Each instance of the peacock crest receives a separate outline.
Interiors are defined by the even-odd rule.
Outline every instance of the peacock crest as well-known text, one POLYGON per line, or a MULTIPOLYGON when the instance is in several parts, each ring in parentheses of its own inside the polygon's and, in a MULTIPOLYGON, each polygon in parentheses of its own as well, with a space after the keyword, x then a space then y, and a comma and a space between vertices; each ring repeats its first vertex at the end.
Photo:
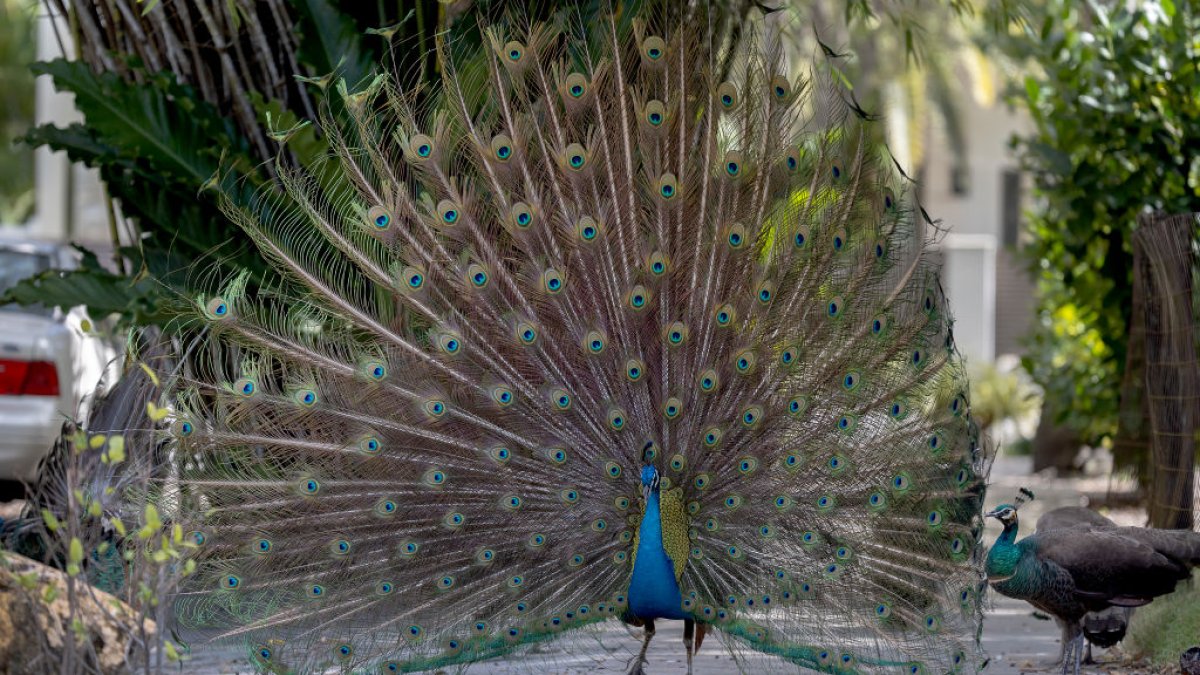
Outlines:
POLYGON ((243 641, 264 670, 394 672, 431 670, 498 657, 603 621, 652 619, 630 611, 649 586, 632 584, 635 566, 650 565, 643 532, 659 533, 669 572, 646 583, 677 584, 679 615, 719 633, 729 649, 826 672, 947 672, 974 668, 979 658, 981 502, 987 462, 970 419, 967 389, 929 244, 937 233, 822 61, 796 78, 764 24, 754 24, 735 48, 712 43, 703 10, 677 21, 621 14, 594 26, 504 24, 486 28, 487 60, 467 63, 442 44, 442 85, 436 92, 404 90, 384 76, 344 96, 344 113, 324 125, 336 155, 308 171, 279 167, 279 182, 251 208, 228 211, 276 267, 271 290, 248 293, 237 277, 196 302, 195 319, 207 328, 199 366, 173 384, 171 438, 190 459, 179 478, 180 512, 192 534, 198 570, 179 603, 182 617, 243 641))

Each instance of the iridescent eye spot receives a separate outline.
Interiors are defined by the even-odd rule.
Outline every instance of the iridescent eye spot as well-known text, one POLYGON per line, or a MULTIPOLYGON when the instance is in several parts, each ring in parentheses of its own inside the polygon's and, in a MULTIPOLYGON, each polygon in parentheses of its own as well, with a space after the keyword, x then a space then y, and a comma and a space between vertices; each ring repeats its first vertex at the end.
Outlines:
POLYGON ((197 531, 193 531, 188 534, 193 543, 197 546, 203 546, 206 541, 206 536, 203 532, 197 531))
POLYGON ((251 380, 247 378, 244 378, 235 383, 235 389, 243 396, 249 397, 254 394, 256 390, 255 383, 251 380))
POLYGON ((260 647, 257 653, 260 658, 264 660, 270 660, 272 657, 272 652, 269 648, 265 647, 260 647))
POLYGON ((574 97, 578 98, 584 93, 584 89, 580 84, 576 84, 570 87, 570 94, 574 97))
POLYGON ((727 174, 731 176, 737 176, 740 170, 739 164, 735 161, 728 161, 725 166, 727 174))
POLYGON ((349 553, 351 549, 351 543, 344 539, 339 539, 332 543, 331 550, 338 555, 343 555, 349 553))
POLYGON ((807 242, 807 235, 803 232, 798 232, 794 235, 793 240, 794 246, 798 249, 804 248, 807 242))
POLYGON ((561 464, 565 463, 567 456, 566 451, 561 448, 549 448, 546 452, 546 457, 552 462, 556 464, 561 464))
POLYGON ((819 509, 824 510, 829 510, 835 505, 835 501, 833 497, 829 495, 820 496, 816 502, 819 509))
POLYGON ((710 479, 708 475, 702 473, 695 478, 693 482, 696 488, 703 490, 707 488, 710 482, 710 479))
POLYGON ((608 477, 614 479, 620 477, 622 470, 620 466, 614 462, 610 461, 605 464, 605 472, 608 477))
POLYGON ((651 112, 648 117, 649 122, 653 125, 656 126, 660 125, 662 121, 662 114, 658 112, 651 112))
POLYGON ((831 168, 831 173, 834 179, 840 179, 842 175, 842 170, 837 164, 833 164, 831 168))
POLYGON ((272 548, 272 542, 266 538, 257 540, 254 546, 254 550, 258 553, 262 554, 269 553, 272 548))
POLYGON ((376 509, 377 513, 384 515, 389 515, 395 513, 398 507, 395 501, 389 500, 383 500, 377 505, 376 509))
POLYGON ((241 579, 234 575, 228 575, 223 577, 221 581, 222 586, 227 589, 235 589, 239 587, 241 583, 241 579))
POLYGON ((768 303, 772 298, 772 289, 765 286, 759 289, 757 296, 758 301, 762 304, 768 303))
POLYGON ((720 429, 716 428, 710 428, 705 433, 703 440, 704 444, 710 448, 716 445, 722 439, 722 433, 720 429))
POLYGON ((305 493, 311 495, 317 494, 320 488, 319 482, 314 479, 307 479, 301 482, 301 490, 305 493))
POLYGON ((409 557, 413 556, 419 551, 420 547, 418 543, 410 541, 400 543, 399 551, 402 556, 409 557))
POLYGON ((502 463, 507 462, 511 455, 511 451, 505 447, 496 447, 491 450, 490 454, 493 458, 502 463))
POLYGON ((318 598, 323 596, 325 591, 324 587, 319 584, 311 584, 307 589, 307 593, 310 598, 318 598))
POLYGON ((191 435, 194 430, 192 423, 188 421, 183 421, 180 426, 180 431, 181 435, 185 437, 191 435))
POLYGON ((454 577, 447 575, 439 578, 437 582, 437 586, 439 590, 447 590, 453 587, 455 583, 454 577))

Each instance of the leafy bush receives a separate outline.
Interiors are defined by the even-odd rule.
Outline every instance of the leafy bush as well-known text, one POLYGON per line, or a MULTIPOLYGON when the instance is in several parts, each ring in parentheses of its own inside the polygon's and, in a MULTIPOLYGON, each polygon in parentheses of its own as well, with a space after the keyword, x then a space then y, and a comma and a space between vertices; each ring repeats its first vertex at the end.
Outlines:
POLYGON ((1091 443, 1115 433, 1131 310, 1132 235, 1137 214, 1151 209, 1175 213, 1200 211, 1200 74, 1197 57, 1200 52, 1200 15, 1191 3, 1164 0, 1134 3, 1046 0, 1017 35, 999 37, 1006 52, 1030 63, 1037 71, 1025 78, 1023 93, 1036 130, 1015 142, 1025 168, 1034 176, 1038 205, 1029 222, 1032 241, 1027 249, 1038 281, 1038 324, 1024 365, 1045 391, 1050 409, 1061 411, 1059 420, 1082 432, 1091 443))

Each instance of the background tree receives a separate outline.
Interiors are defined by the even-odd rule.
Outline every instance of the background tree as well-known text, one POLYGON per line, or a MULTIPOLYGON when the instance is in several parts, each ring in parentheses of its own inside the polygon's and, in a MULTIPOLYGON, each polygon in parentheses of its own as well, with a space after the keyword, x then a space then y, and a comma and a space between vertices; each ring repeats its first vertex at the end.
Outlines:
MULTIPOLYGON (((1080 432, 1085 442, 1097 443, 1116 434, 1120 407, 1119 393, 1126 362, 1131 308, 1132 236, 1138 213, 1155 210, 1178 213, 1200 211, 1200 22, 1200 15, 1192 3, 1163 0, 1137 3, 1046 0, 1029 8, 1026 22, 1011 33, 997 33, 999 47, 1026 66, 1028 74, 1012 99, 1029 110, 1035 129, 1031 135, 1013 140, 1023 165, 1034 178, 1037 207, 1030 215, 1028 257, 1037 280, 1038 320, 1024 365, 1045 391, 1047 408, 1057 420, 1080 432)), ((1137 464, 1139 456, 1118 457, 1125 464, 1137 464)))

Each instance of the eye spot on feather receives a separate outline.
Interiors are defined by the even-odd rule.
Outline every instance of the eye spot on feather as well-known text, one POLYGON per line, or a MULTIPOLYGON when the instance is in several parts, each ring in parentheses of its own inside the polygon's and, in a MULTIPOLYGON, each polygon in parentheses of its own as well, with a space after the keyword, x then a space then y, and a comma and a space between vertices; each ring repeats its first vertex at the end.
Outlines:
POLYGON ((504 45, 503 50, 508 62, 515 64, 519 63, 524 57, 524 45, 516 41, 509 41, 504 45))
POLYGON ((827 316, 831 318, 839 318, 844 313, 844 302, 841 296, 836 296, 828 301, 826 309, 827 316))
POLYGON ((325 595, 325 589, 323 585, 319 584, 310 584, 306 589, 307 596, 311 599, 319 599, 325 595))
POLYGON ((671 457, 669 465, 672 470, 676 472, 682 472, 686 465, 686 458, 681 454, 677 453, 671 457))
POLYGON ((418 553, 420 549, 420 544, 414 541, 408 540, 400 543, 398 547, 398 553, 403 557, 410 558, 418 553))
POLYGON ((703 442, 706 447, 712 448, 719 444, 723 436, 723 433, 721 429, 717 427, 711 427, 705 431, 703 438, 703 442))
POLYGON ((639 381, 645 372, 645 366, 639 359, 630 359, 626 361, 625 368, 625 375, 628 380, 632 382, 639 381))
POLYGON ((896 200, 894 192, 889 188, 884 188, 882 195, 882 199, 885 210, 892 213, 896 207, 896 200))
POLYGON ((604 471, 606 476, 611 479, 615 479, 620 477, 622 473, 620 465, 613 461, 606 461, 604 471))
POLYGON ((835 232, 832 241, 833 247, 835 252, 842 252, 846 247, 848 235, 844 229, 840 229, 835 232))
POLYGON ((629 293, 627 301, 629 307, 635 311, 639 311, 645 308, 649 301, 649 291, 643 285, 637 285, 629 293))
POLYGON ((644 112, 646 122, 656 128, 661 126, 665 120, 666 115, 665 106, 661 101, 655 100, 651 100, 646 105, 644 112))
POLYGON ((367 221, 375 230, 382 231, 388 229, 392 221, 392 216, 387 210, 379 206, 375 206, 368 210, 367 217, 367 221))
POLYGON ((447 529, 456 530, 460 528, 466 521, 466 517, 461 513, 456 511, 447 514, 443 519, 443 524, 447 529))
POLYGON ((434 418, 440 418, 446 413, 446 405, 442 400, 428 400, 424 405, 423 408, 427 415, 434 418))
POLYGON ((549 398, 552 405, 559 411, 565 411, 571 408, 572 399, 569 393, 564 389, 559 388, 552 390, 549 394, 549 398))
POLYGON ((724 170, 726 175, 731 178, 736 178, 740 176, 743 163, 743 155, 739 152, 731 151, 726 153, 724 163, 724 170))
POLYGON ((194 426, 189 420, 180 420, 177 424, 178 436, 185 438, 194 434, 194 426))
POLYGON ((770 303, 774 296, 775 286, 773 282, 769 281, 764 281, 759 286, 755 294, 756 299, 760 305, 766 305, 770 303))
POLYGON ((242 397, 251 397, 256 393, 257 389, 254 379, 248 378, 241 378, 234 383, 232 387, 235 393, 242 397))
POLYGON ((397 503, 394 500, 386 499, 381 501, 376 505, 375 512, 382 516, 388 516, 392 515, 397 511, 398 507, 397 503))
POLYGON ((677 418, 682 411, 683 405, 681 400, 675 397, 669 397, 663 405, 663 411, 664 417, 669 420, 673 420, 677 418))
POLYGON ((701 373, 698 381, 698 385, 702 393, 711 393, 717 390, 719 383, 719 377, 715 370, 711 369, 707 369, 701 373))
POLYGON ((675 175, 671 173, 665 173, 660 178, 658 182, 658 194, 665 200, 671 200, 678 194, 678 185, 675 175))
POLYGON ((506 463, 511 457, 511 451, 506 447, 501 446, 490 449, 488 454, 493 459, 501 463, 506 463))
POLYGON ((555 447, 545 448, 544 452, 545 458, 555 464, 560 465, 564 464, 567 459, 567 453, 565 449, 555 447))
POLYGON ((492 138, 491 144, 492 156, 497 160, 501 162, 506 162, 513 156, 513 144, 511 138, 504 134, 499 134, 492 138))
POLYGON ((659 62, 665 54, 666 48, 664 40, 660 37, 656 36, 651 36, 644 39, 641 45, 641 52, 644 58, 652 62, 659 62))
POLYGON ((739 94, 737 88, 730 82, 722 82, 717 89, 717 100, 723 109, 728 110, 732 110, 737 107, 739 100, 739 94))
POLYGON ((588 154, 584 147, 578 143, 573 143, 567 146, 564 152, 564 157, 567 165, 571 170, 580 171, 586 166, 588 159, 588 154))
POLYGON ((301 481, 300 480, 299 487, 302 494, 310 495, 317 495, 320 489, 320 483, 315 479, 309 478, 301 481))
POLYGON ((714 317, 718 327, 729 327, 736 319, 736 312, 732 305, 728 304, 722 304, 715 310, 714 317))
POLYGON ((532 345, 537 339, 538 334, 534 326, 526 322, 519 322, 516 327, 516 334, 519 341, 525 345, 532 345))
POLYGON ((418 162, 422 162, 430 158, 434 151, 434 143, 432 138, 424 134, 416 134, 411 138, 408 146, 409 156, 418 162))
POLYGON ((615 431, 620 431, 625 429, 627 416, 624 410, 619 408, 614 408, 608 412, 608 423, 610 428, 615 431))
POLYGON ((669 346, 673 347, 677 347, 681 345, 686 341, 688 332, 686 325, 680 321, 676 321, 666 326, 664 333, 664 337, 669 346))
POLYGON ((770 88, 771 92, 774 98, 777 102, 785 102, 791 97, 791 86, 787 79, 781 76, 776 76, 771 79, 770 88))
POLYGON ((806 246, 808 241, 809 235, 807 228, 800 228, 793 236, 793 244, 796 249, 804 249, 806 246))
POLYGON ((587 93, 588 87, 588 82, 584 75, 580 73, 573 73, 568 75, 564 82, 564 89, 568 96, 573 99, 580 99, 587 93))
POLYGON ((761 420, 763 416, 763 409, 758 405, 747 407, 742 413, 740 419, 743 426, 749 428, 755 427, 761 420))
POLYGON ((510 211, 509 218, 510 222, 516 227, 521 230, 528 229, 533 223, 534 219, 533 212, 528 204, 521 202, 517 202, 512 207, 510 211))
POLYGON ((330 548, 331 552, 336 555, 346 555, 350 553, 352 546, 348 540, 342 539, 338 539, 331 543, 330 548))
POLYGON ((514 395, 511 389, 503 385, 497 385, 492 388, 490 393, 493 401, 502 407, 506 407, 512 404, 514 400, 514 395))
POLYGON ((560 272, 554 268, 549 268, 542 273, 542 284, 545 291, 551 295, 555 295, 561 292, 565 285, 565 280, 560 272))
POLYGON ((599 224, 594 219, 589 216, 582 216, 576 224, 576 231, 580 239, 585 243, 589 243, 596 240, 600 234, 601 228, 599 224))

